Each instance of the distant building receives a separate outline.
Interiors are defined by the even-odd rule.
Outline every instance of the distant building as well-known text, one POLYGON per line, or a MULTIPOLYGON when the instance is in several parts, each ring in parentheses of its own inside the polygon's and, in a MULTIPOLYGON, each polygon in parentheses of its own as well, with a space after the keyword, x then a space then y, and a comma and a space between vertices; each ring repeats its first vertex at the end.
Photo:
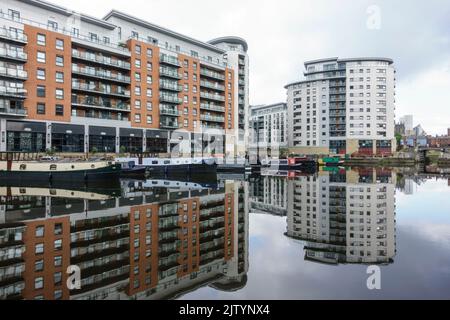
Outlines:
POLYGON ((446 135, 448 136, 441 136, 431 137, 433 136, 428 137, 428 145, 431 147, 438 147, 436 148, 445 147, 450 147, 450 135, 446 135))
POLYGON ((402 136, 405 136, 406 135, 406 131, 405 126, 403 123, 398 123, 396 124, 395 125, 395 133, 396 135, 399 134, 402 136))
POLYGON ((399 119, 399 123, 404 125, 405 129, 405 134, 407 135, 411 135, 413 130, 413 116, 411 115, 405 115, 399 119))
POLYGON ((420 124, 418 126, 414 127, 413 131, 413 135, 417 137, 422 136, 426 136, 426 132, 425 131, 420 124))

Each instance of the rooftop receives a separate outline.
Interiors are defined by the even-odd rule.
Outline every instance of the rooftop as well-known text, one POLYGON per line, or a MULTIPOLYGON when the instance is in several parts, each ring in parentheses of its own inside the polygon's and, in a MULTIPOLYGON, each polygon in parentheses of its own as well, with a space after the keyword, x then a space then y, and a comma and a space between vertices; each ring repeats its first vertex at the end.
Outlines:
POLYGON ((249 51, 248 50, 248 45, 246 41, 243 38, 235 36, 228 36, 224 37, 221 37, 213 39, 207 42, 213 45, 216 45, 220 43, 227 43, 241 45, 243 46, 245 52, 249 51))

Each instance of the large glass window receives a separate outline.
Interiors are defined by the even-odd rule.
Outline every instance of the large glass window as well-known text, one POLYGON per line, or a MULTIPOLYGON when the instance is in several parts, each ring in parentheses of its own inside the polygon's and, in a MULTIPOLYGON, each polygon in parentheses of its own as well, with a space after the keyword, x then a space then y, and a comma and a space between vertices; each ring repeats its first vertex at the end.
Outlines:
POLYGON ((146 143, 146 148, 147 152, 152 153, 167 153, 168 146, 168 142, 166 138, 147 138, 146 143))
POLYGON ((56 133, 52 133, 52 146, 56 152, 73 152, 77 153, 80 152, 84 152, 84 134, 78 134, 56 133))
POLYGON ((7 134, 7 150, 17 152, 44 152, 46 144, 45 139, 45 133, 29 132, 22 132, 8 131, 7 134))
POLYGON ((142 138, 140 137, 125 136, 121 136, 120 139, 120 145, 121 149, 125 149, 125 152, 133 153, 138 152, 136 153, 141 153, 142 151, 142 138))
POLYGON ((92 152, 95 150, 97 152, 115 153, 115 136, 107 135, 90 135, 89 138, 89 151, 92 152))

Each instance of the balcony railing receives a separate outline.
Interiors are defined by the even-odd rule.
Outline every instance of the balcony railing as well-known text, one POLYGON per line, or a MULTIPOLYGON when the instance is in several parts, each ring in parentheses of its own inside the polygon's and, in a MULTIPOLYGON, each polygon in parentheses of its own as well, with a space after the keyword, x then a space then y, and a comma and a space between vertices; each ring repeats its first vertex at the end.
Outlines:
POLYGON ((182 78, 181 74, 177 73, 179 72, 171 68, 164 67, 160 67, 160 76, 162 76, 177 79, 182 79, 182 78))
POLYGON ((27 37, 24 33, 20 32, 13 31, 3 27, 4 28, 0 28, 0 38, 8 39, 11 40, 23 43, 27 43, 27 37))
POLYGON ((180 67, 181 65, 178 60, 177 57, 171 56, 165 54, 161 54, 160 57, 160 63, 163 63, 175 66, 180 67))
POLYGON ((203 87, 214 89, 216 90, 225 91, 225 86, 223 85, 217 84, 219 83, 214 83, 206 81, 201 81, 200 84, 203 87))
POLYGON ((115 81, 129 84, 130 82, 130 77, 128 76, 123 75, 119 73, 113 73, 104 71, 104 70, 86 67, 84 67, 72 66, 72 72, 78 74, 102 79, 115 81))
POLYGON ((221 95, 216 94, 212 94, 205 92, 201 92, 200 95, 203 98, 213 100, 224 102, 225 101, 225 97, 221 95))
POLYGON ((181 92, 183 89, 183 87, 177 83, 176 82, 172 82, 166 81, 161 80, 160 83, 160 89, 162 89, 174 91, 181 92))
POLYGON ((25 80, 27 79, 27 72, 23 70, 12 68, 10 68, 0 67, 0 75, 2 76, 20 79, 25 80))
POLYGON ((245 80, 240 80, 238 81, 239 85, 245 85, 246 84, 245 80))
POLYGON ((107 120, 120 121, 129 122, 129 119, 125 117, 121 117, 117 116, 109 115, 98 114, 98 115, 86 113, 84 116, 78 115, 72 115, 72 117, 79 118, 87 118, 96 119, 107 120))
POLYGON ((102 108, 111 109, 121 111, 125 111, 129 112, 130 110, 130 104, 121 102, 113 102, 99 98, 99 99, 87 97, 77 96, 72 96, 72 104, 75 105, 102 108))
POLYGON ((212 104, 208 104, 202 103, 200 105, 200 109, 208 110, 212 111, 221 112, 225 112, 225 107, 217 105, 212 104))
POLYGON ((27 93, 27 90, 23 88, 17 88, 5 86, 0 86, 0 95, 12 96, 17 97, 25 98, 27 93))
POLYGON ((109 57, 100 55, 92 54, 90 54, 73 49, 72 52, 72 57, 79 59, 93 62, 105 65, 110 66, 116 67, 128 70, 130 70, 131 66, 129 62, 117 59, 113 59, 109 57))
POLYGON ((175 95, 161 94, 160 95, 160 101, 170 103, 176 104, 180 104, 182 103, 182 99, 175 95))
POLYGON ((22 61, 26 61, 27 59, 27 54, 24 52, 19 50, 7 48, 0 48, 0 57, 11 59, 19 60, 22 61))
POLYGON ((225 80, 225 75, 220 73, 216 72, 206 69, 202 69, 204 68, 200 69, 200 73, 201 75, 216 79, 221 80, 225 80))
POLYGON ((178 121, 160 121, 160 126, 161 128, 172 129, 177 129, 179 126, 178 121))
POLYGON ((201 120, 205 121, 216 122, 224 123, 225 122, 225 118, 223 117, 217 116, 205 115, 201 115, 201 120))
POLYGON ((27 110, 22 108, 16 108, 4 107, 0 106, 0 114, 14 115, 17 116, 26 116, 27 114, 27 110))
POLYGON ((174 108, 171 106, 161 104, 160 107, 160 114, 162 115, 179 116, 180 114, 181 113, 177 110, 179 109, 174 108))
POLYGON ((108 91, 105 86, 92 86, 88 84, 84 83, 72 83, 72 90, 86 91, 89 92, 107 95, 124 97, 125 98, 129 98, 130 96, 130 91, 128 90, 120 90, 108 91))

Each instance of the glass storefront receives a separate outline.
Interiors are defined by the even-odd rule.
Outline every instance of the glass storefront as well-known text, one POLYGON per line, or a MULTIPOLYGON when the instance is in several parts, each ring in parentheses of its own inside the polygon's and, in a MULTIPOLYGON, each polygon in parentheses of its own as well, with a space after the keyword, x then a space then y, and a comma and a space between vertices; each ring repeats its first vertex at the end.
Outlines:
POLYGON ((89 129, 89 152, 95 152, 116 153, 116 128, 101 127, 97 127, 91 126, 89 129))
POLYGON ((146 150, 148 153, 152 153, 156 154, 161 153, 167 153, 168 151, 168 140, 169 134, 167 131, 155 130, 147 130, 146 135, 146 150))
POLYGON ((143 132, 142 130, 134 129, 120 129, 120 149, 121 153, 123 151, 129 153, 142 153, 143 151, 143 132))
POLYGON ((45 152, 46 148, 46 128, 44 123, 23 122, 15 121, 7 121, 7 151, 16 152, 45 152))
POLYGON ((52 148, 57 152, 84 153, 84 126, 71 125, 63 124, 52 124, 52 132, 51 136, 52 142, 52 148))

